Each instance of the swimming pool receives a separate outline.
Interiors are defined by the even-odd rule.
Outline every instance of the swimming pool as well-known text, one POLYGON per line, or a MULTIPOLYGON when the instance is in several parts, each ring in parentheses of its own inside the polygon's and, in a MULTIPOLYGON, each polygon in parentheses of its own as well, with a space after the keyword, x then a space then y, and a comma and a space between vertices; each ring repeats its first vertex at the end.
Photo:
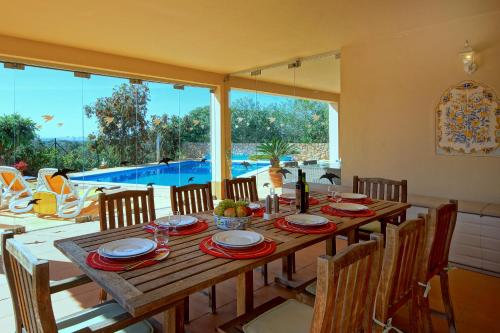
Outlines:
MULTIPOLYGON (((211 180, 211 165, 209 162, 189 161, 185 161, 177 163, 172 163, 169 165, 156 165, 140 167, 140 168, 86 175, 76 176, 69 176, 73 180, 113 183, 145 184, 152 183, 156 185, 173 186, 171 185, 180 186, 188 184, 205 183, 211 180), (193 177, 191 182, 188 180, 193 177)), ((232 176, 236 177, 248 172, 269 166, 269 162, 257 162, 251 162, 247 169, 239 162, 232 162, 232 176)))

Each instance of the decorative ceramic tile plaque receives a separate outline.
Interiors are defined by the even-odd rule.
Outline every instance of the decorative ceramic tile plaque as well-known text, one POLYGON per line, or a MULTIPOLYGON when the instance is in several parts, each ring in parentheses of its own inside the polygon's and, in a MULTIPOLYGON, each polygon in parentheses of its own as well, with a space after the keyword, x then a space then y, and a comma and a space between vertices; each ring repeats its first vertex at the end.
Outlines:
POLYGON ((446 90, 441 97, 436 110, 436 146, 438 154, 443 155, 500 156, 500 102, 493 90, 485 85, 472 81, 464 81, 446 90))

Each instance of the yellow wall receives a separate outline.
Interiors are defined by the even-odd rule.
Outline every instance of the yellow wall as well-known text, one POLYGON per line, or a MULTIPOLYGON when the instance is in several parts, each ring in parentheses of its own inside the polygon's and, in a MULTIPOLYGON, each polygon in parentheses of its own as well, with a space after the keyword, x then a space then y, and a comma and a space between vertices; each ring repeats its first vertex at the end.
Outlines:
POLYGON ((487 84, 500 96, 500 11, 485 15, 466 18, 403 33, 393 36, 387 36, 342 48, 341 77, 340 125, 343 183, 351 184, 353 175, 386 177, 397 179, 408 179, 410 193, 469 200, 500 203, 500 157, 444 156, 435 154, 435 108, 440 96, 448 87, 466 79, 471 79, 487 84), (469 39, 479 55, 479 70, 471 76, 465 73, 458 54, 463 46, 465 39, 469 39))

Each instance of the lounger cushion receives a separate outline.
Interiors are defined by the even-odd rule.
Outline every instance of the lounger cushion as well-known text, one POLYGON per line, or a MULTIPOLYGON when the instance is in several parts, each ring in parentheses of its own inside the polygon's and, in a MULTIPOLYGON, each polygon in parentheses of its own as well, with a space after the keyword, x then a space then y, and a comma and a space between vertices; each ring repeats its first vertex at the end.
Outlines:
MULTIPOLYGON (((66 317, 57 322, 58 332, 61 333, 66 333, 73 332, 80 329, 103 322, 125 312, 125 311, 122 307, 115 303, 108 303, 101 306, 85 310, 66 317)), ((126 328, 119 331, 121 333, 153 333, 153 328, 148 321, 141 321, 126 328)))
POLYGON ((53 178, 52 177, 51 175, 46 175, 45 177, 50 188, 50 190, 58 194, 67 194, 71 193, 71 189, 66 184, 65 179, 61 176, 57 176, 53 178))
POLYGON ((365 232, 374 233, 381 233, 381 225, 379 221, 376 221, 369 223, 358 228, 361 230, 365 232))
POLYGON ((309 333, 313 315, 313 308, 309 306, 292 299, 290 299, 271 309, 251 321, 242 327, 245 333, 276 333, 280 332, 293 333, 309 333))
POLYGON ((7 172, 2 172, 0 175, 2 178, 5 184, 7 184, 12 186, 9 189, 16 192, 21 191, 25 189, 25 187, 20 181, 16 179, 14 183, 14 184, 10 185, 14 179, 16 176, 15 174, 7 172))

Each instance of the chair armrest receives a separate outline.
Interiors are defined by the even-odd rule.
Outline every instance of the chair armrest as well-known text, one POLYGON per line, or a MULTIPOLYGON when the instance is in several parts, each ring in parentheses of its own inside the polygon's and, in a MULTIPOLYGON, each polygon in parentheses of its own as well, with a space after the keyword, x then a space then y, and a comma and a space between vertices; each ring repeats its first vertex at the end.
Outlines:
POLYGON ((315 300, 315 296, 311 294, 304 290, 303 292, 296 295, 296 299, 300 302, 309 306, 314 307, 315 300))
POLYGON ((115 332, 130 325, 134 322, 141 321, 139 320, 134 321, 132 316, 127 312, 123 312, 113 317, 95 324, 88 327, 83 328, 74 332, 75 333, 108 333, 115 332))
POLYGON ((306 287, 310 284, 316 281, 317 279, 317 277, 315 277, 308 280, 307 280, 293 288, 293 291, 298 293, 303 292, 304 292, 306 287))
MULTIPOLYGON (((401 212, 399 212, 379 219, 379 221, 387 223, 396 224, 396 225, 400 224, 399 219, 399 217, 403 215, 403 213, 401 212)), ((401 223, 403 222, 405 221, 401 221, 401 223)))
POLYGON ((163 332, 162 325, 152 318, 146 318, 149 316, 154 314, 148 314, 142 315, 138 317, 134 317, 129 313, 123 309, 123 312, 119 313, 113 317, 102 321, 93 325, 81 329, 74 332, 75 333, 112 333, 116 332, 141 321, 147 321, 152 327, 154 332, 163 332))
POLYGON ((310 306, 314 306, 315 299, 315 295, 314 295, 310 293, 306 290, 306 287, 317 280, 317 278, 316 277, 306 281, 294 288, 295 296, 296 299, 300 302, 310 306))
POLYGON ((53 282, 50 283, 50 293, 52 294, 82 285, 92 282, 92 280, 87 276, 83 274, 78 276, 72 277, 66 279, 60 280, 53 282))

